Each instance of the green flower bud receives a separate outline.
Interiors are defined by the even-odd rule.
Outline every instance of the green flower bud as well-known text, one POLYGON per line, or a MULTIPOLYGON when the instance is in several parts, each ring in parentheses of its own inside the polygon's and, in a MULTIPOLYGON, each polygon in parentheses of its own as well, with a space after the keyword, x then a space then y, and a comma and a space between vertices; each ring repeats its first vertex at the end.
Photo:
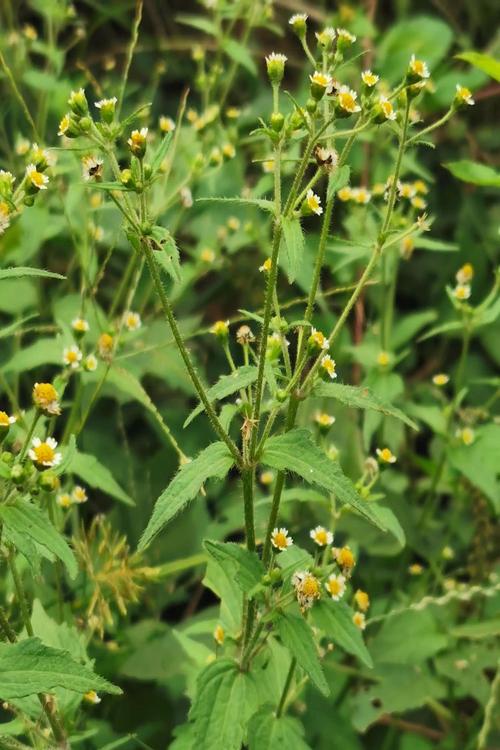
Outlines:
POLYGON ((3 463, 7 464, 11 464, 13 460, 13 454, 9 451, 3 451, 1 455, 0 454, 0 459, 3 463))
POLYGON ((287 59, 285 55, 273 52, 265 58, 268 76, 273 85, 279 85, 283 79, 285 66, 287 59))
POLYGON ((89 132, 91 128, 92 125, 92 121, 90 117, 86 116, 80 119, 79 123, 80 129, 84 132, 89 132))
POLYGON ((85 89, 81 88, 77 91, 72 91, 68 101, 71 111, 76 115, 80 117, 87 115, 89 110, 88 103, 85 94, 84 90, 85 89))
POLYGON ((284 117, 280 112, 272 114, 270 120, 271 128, 277 133, 281 132, 283 128, 284 122, 284 117))
POLYGON ((11 480, 17 485, 21 484, 24 479, 24 468, 22 464, 15 464, 11 469, 10 476, 11 480))
POLYGON ((48 470, 41 473, 38 480, 41 488, 47 492, 53 492, 58 488, 59 484, 59 480, 53 471, 48 470))
POLYGON ((116 96, 108 99, 103 99, 95 103, 95 105, 100 111, 101 120, 106 123, 111 124, 114 119, 117 100, 116 96))

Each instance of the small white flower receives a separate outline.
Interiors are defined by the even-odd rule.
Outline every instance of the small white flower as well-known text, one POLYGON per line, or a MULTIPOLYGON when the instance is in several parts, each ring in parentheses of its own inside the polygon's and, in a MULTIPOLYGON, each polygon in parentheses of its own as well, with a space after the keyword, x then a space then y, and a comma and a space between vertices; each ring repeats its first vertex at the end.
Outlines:
POLYGON ((317 545, 321 547, 330 546, 333 542, 333 533, 322 526, 318 526, 310 531, 310 536, 317 545))
POLYGON ((95 107, 99 109, 105 108, 108 107, 115 107, 117 103, 117 97, 112 97, 110 98, 104 98, 96 102, 95 103, 95 107))
POLYGON ((281 551, 286 549, 293 544, 293 540, 291 536, 289 536, 287 528, 275 528, 272 533, 271 538, 271 542, 273 546, 277 549, 281 551))
POLYGON ((75 504, 81 504, 85 503, 89 499, 87 493, 85 489, 79 485, 76 485, 73 490, 72 495, 72 499, 75 504))
POLYGON ((124 315, 124 323, 128 331, 136 331, 141 327, 142 323, 139 313, 130 311, 127 311, 124 315))
POLYGON ((306 198, 306 202, 309 210, 317 215, 321 215, 323 213, 323 209, 321 206, 321 200, 319 196, 312 191, 311 187, 307 192, 306 198))
POLYGON ((70 347, 68 347, 63 350, 63 363, 73 369, 77 369, 82 359, 82 353, 78 346, 73 345, 70 347))
POLYGON ((29 164, 26 169, 26 175, 29 180, 33 186, 39 190, 43 190, 47 189, 47 185, 49 181, 49 179, 47 175, 43 173, 39 172, 34 164, 29 164))
POLYGON ((29 451, 29 456, 33 462, 45 467, 51 467, 56 466, 61 462, 62 456, 60 452, 55 452, 58 444, 54 438, 49 437, 44 441, 37 437, 34 437, 32 443, 32 447, 29 451))
POLYGON ((91 179, 95 179, 102 176, 102 171, 103 161, 101 158, 90 155, 82 158, 82 176, 85 181, 90 181, 91 179))
POLYGON ((325 588, 331 597, 334 601, 339 601, 343 596, 345 592, 346 584, 346 578, 342 575, 331 574, 325 584, 325 588))

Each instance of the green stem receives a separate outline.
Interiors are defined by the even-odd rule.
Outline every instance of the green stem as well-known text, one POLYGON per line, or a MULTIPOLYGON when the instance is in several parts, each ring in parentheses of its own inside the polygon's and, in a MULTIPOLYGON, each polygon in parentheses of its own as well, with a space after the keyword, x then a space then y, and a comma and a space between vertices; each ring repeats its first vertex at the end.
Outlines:
POLYGON ((19 462, 22 462, 25 456, 37 424, 41 416, 41 412, 37 409, 33 420, 27 435, 23 446, 19 455, 19 462))
POLYGON ((241 466, 241 457, 238 448, 222 426, 207 396, 202 383, 191 361, 189 353, 185 345, 177 324, 172 308, 164 287, 152 250, 147 241, 143 241, 143 247, 147 263, 155 288, 176 343, 192 382, 204 407, 212 427, 221 440, 227 445, 238 466, 241 466))
POLYGON ((138 39, 140 22, 142 18, 143 0, 136 0, 136 6, 131 38, 127 53, 127 57, 121 83, 116 110, 116 118, 119 120, 129 73, 131 64, 138 39))
POLYGON ((294 657, 291 662, 287 676, 285 682, 280 700, 276 712, 276 718, 279 718, 283 713, 289 691, 293 678, 297 662, 294 657))

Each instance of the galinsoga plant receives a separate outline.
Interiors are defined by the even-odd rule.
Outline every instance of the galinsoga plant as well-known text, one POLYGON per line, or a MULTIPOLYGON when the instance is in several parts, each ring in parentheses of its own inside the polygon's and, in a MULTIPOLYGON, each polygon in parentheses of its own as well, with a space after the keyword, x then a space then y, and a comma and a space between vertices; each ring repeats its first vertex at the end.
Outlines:
MULTIPOLYGON (((228 95, 228 86, 219 87, 220 59, 209 69, 202 54, 195 53, 204 106, 201 116, 181 103, 177 120, 160 118, 160 138, 139 122, 148 113, 145 106, 122 120, 121 101, 114 96, 90 103, 83 88, 72 92, 58 130, 65 146, 81 156, 84 182, 91 188, 95 208, 102 208, 100 193, 119 214, 129 245, 129 259, 119 296, 123 308, 117 326, 101 333, 95 353, 85 342, 89 326, 83 314, 71 321, 72 342, 63 350, 63 370, 54 382, 34 383, 32 409, 21 417, 24 437, 19 445, 9 444, 15 418, 0 411, 0 432, 6 446, 0 466, 4 494, 0 508, 2 554, 8 566, 24 638, 17 635, 9 608, 0 608, 0 631, 9 645, 0 646, 0 693, 10 704, 33 747, 69 747, 68 735, 78 722, 78 701, 62 689, 84 694, 90 704, 100 700, 98 692, 120 690, 93 672, 83 641, 73 654, 42 644, 32 622, 43 628, 44 611, 38 601, 31 612, 17 562, 22 555, 36 577, 42 557, 51 560, 62 618, 64 614, 64 572, 92 588, 84 614, 87 639, 113 622, 110 600, 124 614, 127 602, 137 600, 140 584, 159 575, 140 561, 101 518, 86 532, 79 529, 77 509, 86 499, 86 490, 64 479, 69 467, 90 479, 92 472, 74 446, 112 365, 123 331, 133 332, 141 326, 140 314, 132 310, 136 289, 146 268, 199 403, 185 421, 189 423, 205 411, 215 438, 196 458, 188 459, 163 421, 161 425, 179 456, 180 469, 158 499, 138 549, 143 553, 164 527, 202 491, 209 479, 239 473, 244 543, 204 540, 209 565, 205 583, 221 597, 220 620, 214 629, 216 656, 198 673, 188 723, 177 730, 178 748, 305 747, 300 726, 285 715, 307 679, 325 696, 329 691, 320 660, 329 649, 340 647, 370 668, 373 662, 362 638, 371 596, 355 585, 356 555, 351 546, 336 541, 336 525, 347 515, 362 517, 384 532, 399 533, 392 512, 379 504, 378 478, 398 460, 385 441, 376 446, 355 483, 343 472, 335 446, 326 442, 334 417, 320 410, 314 415, 314 431, 301 425, 301 413, 314 398, 389 416, 415 429, 414 421, 367 386, 344 385, 335 360, 339 339, 355 305, 371 283, 381 288, 380 340, 376 366, 387 372, 394 364, 390 346, 399 259, 409 257, 422 234, 431 228, 422 180, 402 181, 404 159, 457 110, 474 104, 471 92, 460 85, 445 117, 422 128, 416 108, 430 76, 426 63, 411 54, 404 78, 391 88, 369 69, 345 76, 346 64, 356 60, 356 37, 344 29, 325 28, 316 33, 313 50, 306 15, 298 13, 289 22, 302 47, 310 81, 308 97, 299 100, 284 89, 287 57, 273 52, 265 59, 273 107, 250 137, 266 173, 273 176, 273 196, 263 197, 250 187, 244 195, 198 198, 257 209, 269 233, 267 258, 254 261, 263 296, 259 312, 243 312, 238 327, 219 319, 210 330, 225 355, 228 370, 209 388, 200 375, 176 319, 170 282, 182 279, 182 265, 172 229, 162 224, 163 213, 179 197, 186 209, 192 206, 191 187, 234 155, 238 146, 236 130, 221 120, 221 107, 228 95), (350 203, 366 226, 362 271, 353 285, 339 290, 320 284, 335 223, 335 209, 341 203, 350 203), (296 476, 328 498, 324 523, 308 530, 309 549, 297 546, 281 518, 287 484, 296 476), (357 140, 374 133, 393 144, 394 157, 383 182, 372 187, 352 184, 351 151, 357 140), (83 411, 77 397, 66 424, 61 453, 53 436, 69 379, 96 371, 100 359, 102 372, 93 397, 83 411), (298 320, 286 319, 287 300, 280 300, 278 279, 285 275, 291 284, 300 274, 310 231, 314 239, 314 268, 298 320), (181 184, 172 185, 171 175, 184 130, 191 128, 199 133, 206 151, 195 156, 181 184), (333 293, 346 300, 330 331, 315 328, 315 311, 333 293), (270 502, 256 501, 256 482, 273 486, 270 502), (67 523, 73 524, 75 555, 61 534, 67 523), (27 695, 37 695, 45 717, 41 722, 27 695), (236 395, 236 402, 219 409, 218 401, 236 395), (29 674, 28 694, 22 675, 29 674)), ((469 263, 457 272, 457 285, 448 293, 460 319, 450 325, 463 332, 463 355, 447 410, 446 434, 469 446, 474 440, 473 428, 457 421, 463 396, 463 365, 474 330, 495 315, 498 283, 477 308, 468 303, 473 270, 469 263)), ((34 144, 25 175, 16 189, 11 173, 0 173, 0 223, 5 232, 22 205, 30 207, 47 186, 50 158, 34 144)), ((445 463, 445 451, 430 486, 422 516, 430 509, 445 463)), ((443 372, 433 377, 435 387, 445 387, 450 377, 443 372)), ((83 280, 83 299, 92 297, 90 279, 83 280)), ((26 747, 15 742, 3 741, 3 747, 26 747)), ((92 226, 93 239, 99 239, 99 227, 92 226)), ((207 248, 204 261, 213 261, 207 248)))

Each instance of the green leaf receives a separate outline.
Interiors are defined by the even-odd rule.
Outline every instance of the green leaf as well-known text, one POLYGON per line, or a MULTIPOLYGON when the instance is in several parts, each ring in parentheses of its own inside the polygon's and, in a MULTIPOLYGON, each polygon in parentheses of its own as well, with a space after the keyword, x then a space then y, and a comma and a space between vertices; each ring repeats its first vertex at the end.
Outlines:
POLYGON ((277 629, 281 640, 316 687, 324 695, 328 695, 330 691, 322 670, 318 655, 316 645, 310 627, 302 617, 284 612, 279 614, 276 620, 277 629))
POLYGON ((305 246, 305 241, 301 225, 299 219, 291 217, 284 217, 282 222, 284 246, 286 255, 286 264, 288 279, 291 284, 296 279, 303 261, 305 246))
POLYGON ((229 38, 224 41, 222 47, 226 54, 234 60, 238 64, 247 70, 252 76, 256 77, 258 73, 257 67, 247 48, 234 39, 229 38))
POLYGON ((429 66, 432 74, 432 68, 444 58, 453 40, 453 33, 449 26, 441 20, 434 17, 419 15, 401 21, 390 26, 380 43, 377 53, 378 67, 378 72, 391 83, 395 83, 407 70, 411 54, 414 53, 417 58, 425 60, 429 66))
POLYGON ((327 201, 330 199, 334 192, 336 192, 347 185, 350 179, 350 168, 347 164, 338 169, 334 170, 329 178, 327 192, 327 201))
POLYGON ((455 331, 463 331, 463 325, 462 321, 449 321, 449 322, 438 325, 432 328, 421 336, 419 337, 417 341, 423 341, 433 337, 442 333, 454 332, 455 331))
POLYGON ((499 83, 500 81, 500 62, 491 56, 486 54, 473 51, 469 51, 455 55, 456 59, 457 58, 470 63, 470 64, 484 72, 499 83))
POLYGON ((218 659, 203 670, 198 678, 196 696, 189 715, 194 724, 194 733, 195 741, 193 745, 198 750, 240 750, 244 739, 245 721, 248 714, 248 709, 255 701, 255 687, 248 674, 241 672, 234 661, 227 659, 218 659))
POLYGON ((316 603, 312 609, 312 614, 315 624, 330 638, 344 650, 360 659, 369 668, 373 667, 372 659, 364 643, 360 630, 353 622, 352 618, 354 613, 352 609, 342 601, 338 602, 322 600, 316 603))
POLYGON ((274 212, 275 208, 274 202, 266 199, 246 198, 236 196, 234 197, 201 197, 196 199, 196 202, 234 203, 245 205, 252 205, 272 213, 274 212))
POLYGON ((399 409, 384 401, 374 394, 368 387, 364 386, 359 387, 334 383, 320 383, 314 390, 314 395, 319 397, 335 399, 352 408, 369 409, 400 420, 409 426, 418 431, 418 426, 399 409))
POLYGON ((178 23, 192 27, 204 32, 210 35, 217 36, 217 28, 214 23, 205 17, 186 14, 178 14, 175 19, 178 23))
POLYGON ((152 239, 155 245, 153 256, 159 267, 176 282, 181 282, 181 272, 179 251, 174 239, 170 233, 166 228, 156 225, 152 231, 152 239))
POLYGON ((246 549, 238 544, 230 542, 224 543, 208 540, 204 540, 204 547, 209 555, 231 575, 235 578, 243 592, 247 594, 260 584, 262 577, 266 572, 264 567, 257 554, 246 549))
POLYGON ((234 461, 225 444, 221 442, 215 442, 208 446, 191 462, 182 466, 173 479, 157 500, 152 515, 139 543, 139 550, 144 550, 167 523, 168 523, 195 497, 206 480, 211 477, 224 478, 232 466, 234 461))
POLYGON ((335 494, 340 502, 350 506, 375 525, 385 531, 384 527, 372 512, 369 505, 360 497, 351 481, 342 471, 339 464, 329 459, 326 455, 314 442, 311 434, 308 430, 298 428, 281 435, 269 438, 266 443, 261 458, 263 463, 280 470, 288 470, 294 472, 310 483, 317 484, 335 494))
POLYGON ((0 280, 5 279, 28 277, 35 277, 52 278, 64 280, 66 277, 60 274, 41 269, 26 267, 15 267, 17 268, 0 269, 0 280))
POLYGON ((127 494, 117 482, 107 467, 102 464, 94 455, 78 452, 74 456, 70 466, 70 470, 91 487, 98 489, 129 506, 133 506, 135 501, 127 494))
POLYGON ((407 315, 398 320, 394 327, 391 337, 391 343, 396 351, 405 344, 413 339, 417 332, 427 324, 434 321, 437 317, 437 313, 432 310, 427 310, 407 315))
POLYGON ((90 669, 74 660, 68 652, 44 645, 39 638, 29 638, 14 644, 0 644, 0 682, 3 700, 11 700, 41 693, 50 693, 56 688, 62 688, 83 694, 90 690, 118 695, 122 693, 121 689, 96 674, 90 669))
POLYGON ((470 622, 451 628, 451 635, 458 638, 477 639, 500 637, 500 617, 495 617, 497 618, 474 622, 470 622))
POLYGON ((248 727, 248 750, 311 750, 303 738, 304 731, 302 726, 296 718, 289 716, 276 716, 275 707, 271 705, 264 705, 251 717, 248 727))
POLYGON ((474 442, 467 446, 462 443, 450 445, 447 453, 448 459, 453 468, 467 478, 474 486, 479 488, 490 500, 496 513, 500 513, 500 465, 498 460, 500 441, 500 424, 488 424, 476 429, 474 442))
POLYGON ((168 152, 173 136, 173 132, 167 132, 163 138, 154 155, 151 162, 152 176, 156 173, 160 167, 168 152))
POLYGON ((465 182, 481 186, 500 187, 500 172, 492 167, 469 160, 461 160, 459 161, 445 163, 443 166, 451 172, 453 176, 465 182))
POLYGON ((15 321, 9 325, 4 327, 5 328, 0 329, 0 339, 8 337, 12 335, 27 322, 39 316, 37 314, 33 314, 23 318, 15 321))
POLYGON ((71 578, 75 578, 78 572, 77 562, 72 551, 63 537, 55 528, 45 512, 25 499, 19 498, 13 503, 0 505, 0 517, 6 528, 14 530, 14 533, 24 535, 45 548, 63 562, 66 567, 71 578))
MULTIPOLYGON (((257 367, 248 365, 237 368, 235 372, 220 377, 217 383, 207 390, 207 395, 210 402, 224 398, 250 385, 256 381, 257 377, 257 367)), ((189 415, 185 421, 183 427, 187 427, 196 417, 204 411, 204 406, 200 403, 189 415)))

